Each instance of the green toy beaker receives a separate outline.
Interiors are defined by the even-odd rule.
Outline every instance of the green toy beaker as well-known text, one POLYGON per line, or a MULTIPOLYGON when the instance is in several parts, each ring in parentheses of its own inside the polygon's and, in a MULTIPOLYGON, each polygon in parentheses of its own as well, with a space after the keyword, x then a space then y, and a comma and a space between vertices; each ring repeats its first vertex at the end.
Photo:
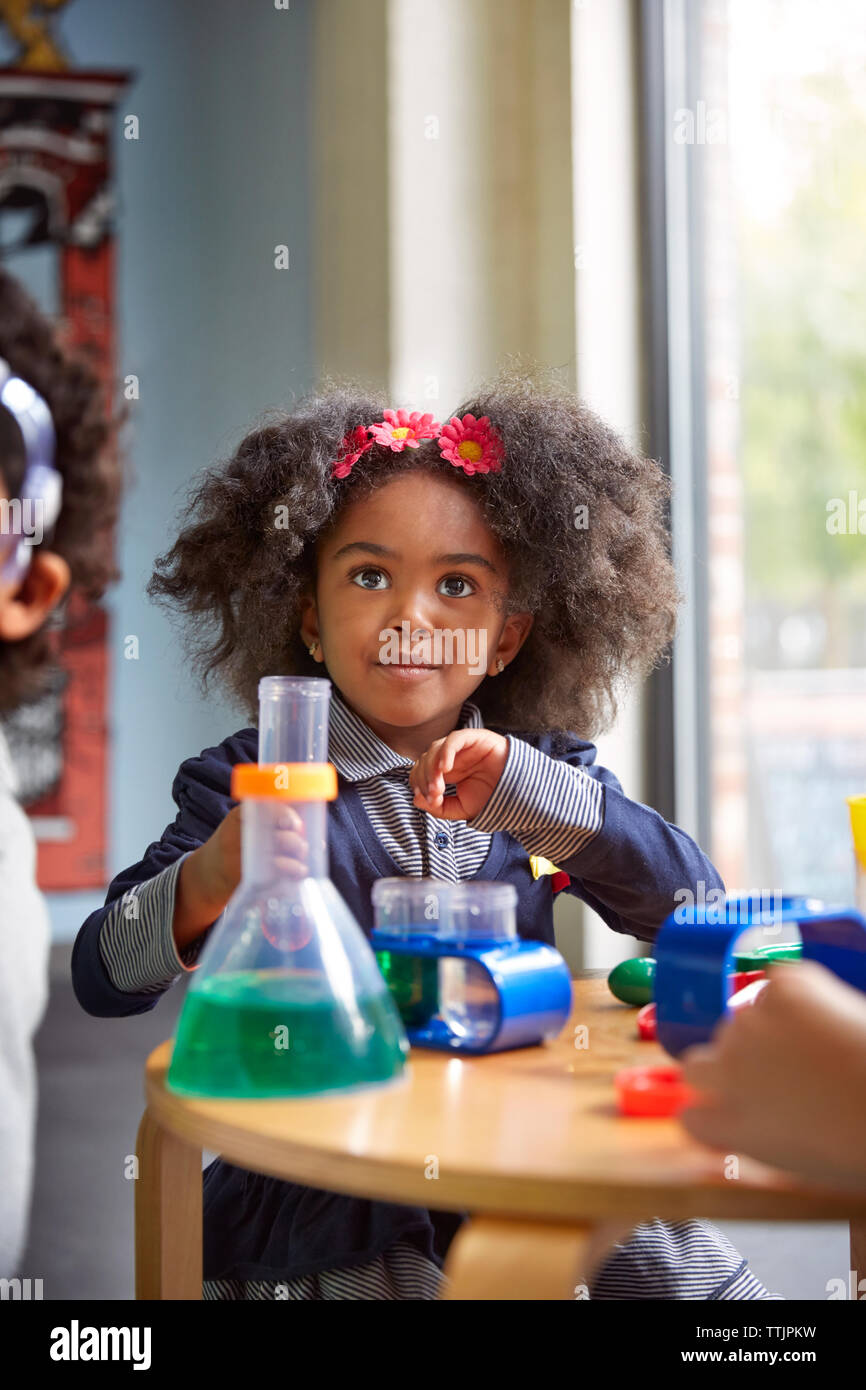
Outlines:
POLYGON ((204 947, 181 1013, 167 1081, 168 1088, 184 1095, 207 1097, 250 1097, 303 1096, 388 1083, 402 1074, 410 1050, 405 1030, 366 936, 328 875, 326 802, 337 797, 336 770, 331 763, 235 764, 231 784, 232 797, 242 802, 242 879, 204 947), (284 831, 287 806, 301 819, 306 848, 293 873, 277 866, 277 833, 284 831))

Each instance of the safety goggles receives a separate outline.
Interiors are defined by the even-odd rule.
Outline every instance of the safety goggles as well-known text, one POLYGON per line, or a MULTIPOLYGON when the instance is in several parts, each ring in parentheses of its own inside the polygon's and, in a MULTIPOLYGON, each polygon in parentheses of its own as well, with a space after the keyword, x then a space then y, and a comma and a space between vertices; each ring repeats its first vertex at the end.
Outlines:
POLYGON ((0 499, 0 583, 21 583, 28 570, 35 545, 41 543, 52 531, 59 515, 62 498, 62 477, 54 465, 56 439, 51 415, 45 400, 25 381, 14 374, 7 361, 0 356, 0 404, 7 409, 19 427, 24 442, 26 461, 24 476, 17 499, 0 499))

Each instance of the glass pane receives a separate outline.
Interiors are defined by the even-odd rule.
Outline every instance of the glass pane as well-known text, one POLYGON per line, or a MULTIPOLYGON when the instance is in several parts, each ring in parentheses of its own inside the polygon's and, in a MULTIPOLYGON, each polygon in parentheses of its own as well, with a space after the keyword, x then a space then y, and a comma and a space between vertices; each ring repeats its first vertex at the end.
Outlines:
POLYGON ((789 0, 730 0, 702 4, 700 45, 707 148, 701 161, 707 440, 712 851, 729 888, 772 888, 853 902, 854 865, 845 795, 866 792, 866 99, 866 24, 861 0, 806 3, 789 0))

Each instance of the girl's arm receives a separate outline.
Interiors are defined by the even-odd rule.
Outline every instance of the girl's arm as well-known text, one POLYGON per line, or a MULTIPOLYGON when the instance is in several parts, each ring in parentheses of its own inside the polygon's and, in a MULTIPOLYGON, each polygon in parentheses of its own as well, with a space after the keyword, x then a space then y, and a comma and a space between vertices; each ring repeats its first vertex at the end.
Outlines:
POLYGON ((177 876, 171 920, 173 940, 180 955, 195 944, 200 951, 203 935, 222 912, 231 894, 230 890, 214 891, 214 879, 209 867, 206 843, 184 857, 177 876))
POLYGON ((587 902, 612 929, 652 942, 663 920, 679 905, 725 887, 720 874, 692 838, 653 809, 626 796, 613 773, 595 764, 596 747, 573 736, 570 746, 556 757, 543 750, 553 745, 550 734, 539 737, 539 746, 508 734, 509 749, 503 773, 488 804, 467 824, 484 831, 505 829, 532 854, 545 857, 572 877, 568 890, 587 902))
POLYGON ((126 1016, 151 1010, 166 989, 195 964, 210 927, 224 907, 212 895, 201 875, 202 857, 197 853, 236 804, 230 797, 231 768, 237 761, 254 761, 257 755, 257 731, 248 728, 182 763, 171 791, 179 810, 174 822, 150 845, 141 861, 118 874, 108 888, 105 905, 90 915, 79 930, 73 950, 71 970, 76 997, 87 1013, 102 1017, 126 1016))

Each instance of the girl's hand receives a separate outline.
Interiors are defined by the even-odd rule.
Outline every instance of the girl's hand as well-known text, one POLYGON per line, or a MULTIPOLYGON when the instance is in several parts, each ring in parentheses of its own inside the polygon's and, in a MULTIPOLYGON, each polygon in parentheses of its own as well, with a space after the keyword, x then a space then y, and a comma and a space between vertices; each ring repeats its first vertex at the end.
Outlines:
MULTIPOLYGON (((241 880, 241 806, 237 805, 231 808, 210 838, 187 856, 177 881, 172 929, 178 950, 187 946, 218 918, 241 880)), ((306 874, 308 850, 301 819, 293 807, 283 806, 279 824, 273 831, 272 855, 275 869, 288 877, 299 878, 306 874)))
POLYGON ((437 817, 453 820, 469 820, 479 813, 487 803, 501 776, 508 755, 508 740, 504 736, 485 729, 464 729, 454 731, 442 739, 436 740, 411 769, 409 781, 415 792, 415 805, 437 817), (456 795, 444 797, 445 782, 456 784, 456 795))
POLYGON ((816 962, 806 961, 769 967, 769 982, 753 1005, 720 1022, 710 1044, 692 1046, 681 1057, 683 1080, 706 1094, 706 1103, 683 1110, 680 1117, 685 1129, 696 1139, 722 1151, 740 1152, 827 1185, 866 1189, 866 997, 816 962))
MULTIPOLYGON (((214 899, 225 905, 239 884, 241 876, 241 805, 237 804, 229 811, 212 835, 195 853, 200 856, 200 879, 214 899)), ((274 870, 293 878, 302 878, 307 872, 308 848, 300 815, 289 804, 282 806, 274 831, 271 850, 274 870)))

